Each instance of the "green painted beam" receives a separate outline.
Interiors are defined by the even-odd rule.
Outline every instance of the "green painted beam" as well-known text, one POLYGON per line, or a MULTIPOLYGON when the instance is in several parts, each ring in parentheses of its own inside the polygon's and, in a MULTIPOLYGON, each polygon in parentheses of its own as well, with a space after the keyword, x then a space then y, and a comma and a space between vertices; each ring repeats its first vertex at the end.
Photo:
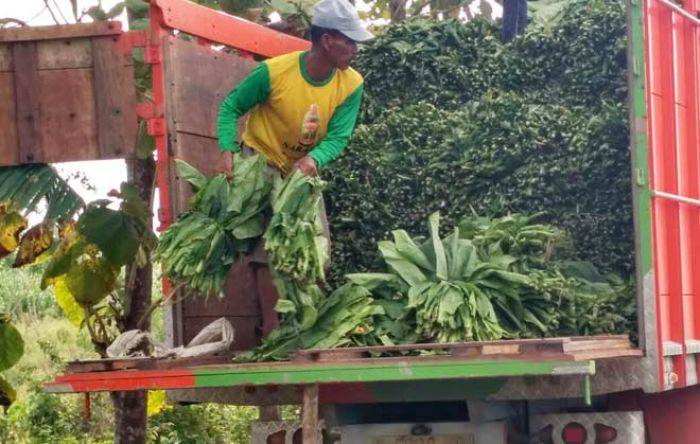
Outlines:
POLYGON ((653 268, 651 214, 651 199, 647 125, 646 68, 643 14, 643 0, 628 0, 628 24, 627 28, 628 44, 628 74, 632 164, 635 234, 637 262, 637 280, 639 293, 644 294, 642 286, 645 276, 653 268))
POLYGON ((349 363, 337 364, 331 363, 300 365, 287 363, 283 365, 236 366, 220 368, 193 369, 195 380, 195 387, 220 387, 246 385, 326 384, 331 383, 399 381, 509 377, 517 376, 558 375, 593 375, 595 371, 595 361, 543 361, 489 360, 479 361, 450 358, 420 362, 401 360, 377 363, 349 363))

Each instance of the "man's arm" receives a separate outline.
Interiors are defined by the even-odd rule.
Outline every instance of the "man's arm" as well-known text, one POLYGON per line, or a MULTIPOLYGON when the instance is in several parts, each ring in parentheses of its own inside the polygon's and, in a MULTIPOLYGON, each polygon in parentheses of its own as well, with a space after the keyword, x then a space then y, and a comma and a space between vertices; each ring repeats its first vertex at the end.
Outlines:
POLYGON ((268 67, 265 63, 261 63, 238 85, 231 91, 222 103, 219 110, 217 121, 217 131, 218 141, 221 151, 229 151, 238 152, 239 148, 236 143, 237 125, 237 120, 256 105, 265 101, 269 95, 270 89, 270 80, 268 67))
POLYGON ((322 168, 340 155, 340 154, 347 145, 356 123, 359 112, 363 91, 363 85, 361 85, 336 109, 328 125, 326 136, 308 155, 315 160, 318 169, 322 168))

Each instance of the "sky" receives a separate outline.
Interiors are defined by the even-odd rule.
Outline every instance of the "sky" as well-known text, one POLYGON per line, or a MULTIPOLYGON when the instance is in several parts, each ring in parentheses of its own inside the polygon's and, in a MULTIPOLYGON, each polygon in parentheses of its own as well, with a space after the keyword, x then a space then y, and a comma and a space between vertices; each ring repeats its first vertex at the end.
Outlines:
MULTIPOLYGON (((120 184, 126 180, 126 168, 123 160, 107 160, 105 161, 75 162, 55 164, 56 168, 63 177, 68 178, 71 184, 82 197, 88 202, 104 198, 111 189, 118 189, 120 184), (79 172, 93 187, 86 187, 79 181, 69 179, 79 172)), ((74 22, 74 18, 69 0, 0 0, 0 18, 10 17, 20 19, 32 26, 49 25, 55 24, 54 17, 62 23, 74 22), (47 7, 47 4, 51 5, 52 14, 47 7)), ((96 4, 98 0, 78 0, 78 14, 96 4)), ((108 10, 120 0, 100 0, 104 10, 108 10)), ((500 16, 502 9, 491 0, 480 0, 491 2, 494 9, 494 14, 500 16)), ((356 1, 358 9, 365 10, 369 7, 361 0, 356 1)), ((123 22, 126 29, 126 12, 116 19, 123 22)), ((479 3, 474 3, 470 6, 476 13, 479 3)), ((30 220, 40 221, 40 216, 35 215, 30 220)), ((90 21, 90 17, 85 17, 82 21, 90 21)), ((157 194, 155 204, 157 208, 157 194)))

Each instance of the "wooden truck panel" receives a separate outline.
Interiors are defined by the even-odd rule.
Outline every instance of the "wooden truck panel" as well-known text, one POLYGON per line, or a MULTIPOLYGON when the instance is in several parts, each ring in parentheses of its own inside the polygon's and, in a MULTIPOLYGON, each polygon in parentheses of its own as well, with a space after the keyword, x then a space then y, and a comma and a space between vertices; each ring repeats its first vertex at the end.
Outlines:
POLYGON ((28 163, 42 163, 131 157, 135 154, 137 125, 134 76, 131 56, 118 22, 19 29, 13 28, 0 31, 0 129, 0 166, 28 163))

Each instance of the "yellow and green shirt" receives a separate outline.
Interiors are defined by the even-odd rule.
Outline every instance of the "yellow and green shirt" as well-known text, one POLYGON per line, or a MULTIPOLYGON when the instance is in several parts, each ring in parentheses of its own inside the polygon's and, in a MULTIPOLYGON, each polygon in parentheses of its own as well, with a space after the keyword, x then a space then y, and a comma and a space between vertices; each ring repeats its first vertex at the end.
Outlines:
POLYGON ((344 70, 334 70, 328 78, 319 82, 313 80, 308 74, 305 63, 306 52, 295 52, 264 61, 250 73, 246 79, 230 92, 221 105, 217 122, 218 141, 222 151, 239 151, 236 141, 237 120, 246 113, 250 112, 242 138, 244 144, 263 154, 269 161, 285 173, 290 170, 295 161, 306 155, 312 156, 319 169, 337 157, 346 146, 356 123, 363 92, 363 77, 351 68, 344 70), (302 137, 304 118, 315 104, 320 118, 313 143, 308 136, 302 137))

